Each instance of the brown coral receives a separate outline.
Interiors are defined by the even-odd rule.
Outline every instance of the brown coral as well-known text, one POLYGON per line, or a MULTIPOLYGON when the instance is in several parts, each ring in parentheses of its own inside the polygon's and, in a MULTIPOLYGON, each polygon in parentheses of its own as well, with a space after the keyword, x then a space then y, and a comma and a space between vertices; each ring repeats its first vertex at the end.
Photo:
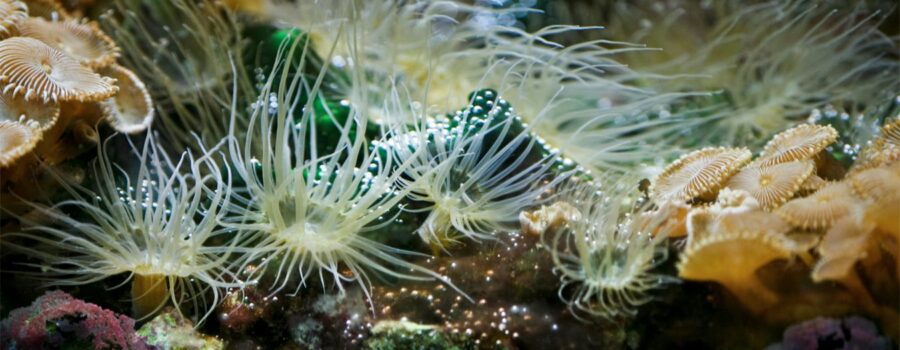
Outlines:
POLYGON ((0 167, 4 167, 8 166, 32 150, 40 139, 40 131, 29 127, 17 122, 9 121, 0 121, 0 167))
POLYGON ((854 196, 850 185, 843 182, 837 182, 828 184, 818 191, 808 197, 793 199, 777 209, 776 213, 793 226, 803 229, 827 229, 834 222, 849 213, 858 202, 854 196))
POLYGON ((40 17, 52 21, 57 21, 63 19, 68 19, 72 17, 56 0, 19 0, 27 5, 29 15, 33 17, 40 17))
POLYGON ((42 131, 52 127, 56 122, 59 116, 60 110, 59 106, 55 104, 46 104, 39 101, 28 101, 21 97, 0 94, 0 121, 8 121, 19 122, 42 131))
POLYGON ((101 77, 62 52, 51 47, 36 39, 23 37, 16 37, 0 41, 0 83, 3 87, 2 93, 14 95, 23 94, 26 100, 34 100, 39 98, 46 102, 75 100, 80 101, 95 101, 107 98, 115 94, 117 90, 111 79, 101 77))
POLYGON ((825 186, 828 182, 826 180, 815 174, 811 174, 800 186, 800 191, 804 193, 809 193, 814 192, 820 189, 825 186))
POLYGON ((685 249, 677 265, 680 277, 689 280, 712 281, 718 282, 734 294, 743 305, 754 312, 761 312, 777 302, 778 296, 762 284, 755 275, 757 270, 770 262, 781 259, 788 259, 791 255, 790 250, 778 236, 756 230, 740 232, 715 232, 694 240, 685 249))
POLYGON ((522 211, 519 216, 522 232, 537 235, 542 235, 547 229, 551 229, 572 220, 578 220, 581 215, 577 208, 565 202, 556 202, 549 206, 543 206, 533 211, 522 211))
POLYGON ((73 20, 58 22, 47 21, 42 18, 33 17, 22 22, 19 26, 19 31, 21 35, 37 39, 78 59, 80 63, 93 68, 105 67, 113 63, 119 55, 119 48, 115 45, 114 41, 101 31, 95 23, 83 24, 73 20))
POLYGON ((154 114, 154 109, 150 94, 143 82, 131 71, 117 65, 100 69, 99 73, 105 76, 113 78, 118 82, 119 92, 113 97, 100 102, 104 116, 114 129, 122 133, 131 134, 142 132, 147 129, 152 122, 154 114))
POLYGON ((683 156, 668 166, 655 180, 652 189, 652 196, 658 202, 663 202, 669 200, 688 201, 695 198, 714 198, 718 191, 731 176, 741 168, 752 156, 751 152, 745 148, 721 148, 706 148, 692 152, 683 156))
POLYGON ((853 166, 852 172, 863 170, 884 165, 900 160, 900 117, 888 122, 881 128, 879 136, 873 140, 871 144, 862 152, 861 156, 853 166))
POLYGON ((726 186, 730 188, 744 190, 750 193, 760 204, 766 210, 775 209, 794 196, 806 179, 811 175, 815 168, 814 164, 810 161, 793 161, 765 166, 751 166, 743 169, 730 179, 726 186))
POLYGON ((778 134, 773 137, 767 144, 757 160, 753 161, 756 165, 763 166, 793 161, 810 159, 836 140, 838 135, 836 130, 832 126, 827 126, 808 124, 802 124, 778 134))
POLYGON ((0 0, 0 39, 1 39, 11 36, 16 32, 16 28, 20 23, 28 18, 28 8, 24 3, 14 0, 0 0))

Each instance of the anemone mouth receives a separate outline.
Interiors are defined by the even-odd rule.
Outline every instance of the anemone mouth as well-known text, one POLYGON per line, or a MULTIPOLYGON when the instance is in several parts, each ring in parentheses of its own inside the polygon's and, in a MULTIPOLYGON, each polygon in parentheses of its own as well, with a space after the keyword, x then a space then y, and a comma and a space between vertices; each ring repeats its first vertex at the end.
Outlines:
POLYGON ((774 212, 795 227, 816 230, 829 228, 835 221, 847 215, 857 204, 851 185, 841 182, 828 184, 808 197, 792 199, 779 208, 774 212))
POLYGON ((60 107, 56 104, 50 104, 37 101, 29 101, 19 96, 12 96, 4 94, 0 94, 0 120, 13 121, 17 121, 37 130, 44 131, 54 126, 60 114, 60 107))
POLYGON ((730 179, 726 186, 735 189, 747 191, 754 197, 765 210, 771 210, 781 205, 790 199, 801 187, 804 182, 813 172, 815 168, 811 161, 792 161, 794 162, 781 163, 768 166, 752 166, 744 168, 730 179))
POLYGON ((4 167, 8 166, 32 150, 41 138, 40 131, 16 122, 4 120, 0 122, 0 167, 4 167))
POLYGON ((28 8, 25 3, 15 0, 0 0, 0 39, 3 39, 13 35, 16 31, 17 26, 22 22, 28 18, 28 8))
POLYGON ((153 103, 149 92, 143 82, 131 71, 123 67, 114 64, 98 71, 101 75, 115 79, 118 84, 119 90, 115 96, 100 102, 105 117, 115 130, 128 134, 140 133, 147 129, 153 121, 154 113, 153 103))
POLYGON ((780 163, 810 159, 836 140, 838 135, 836 130, 833 127, 825 125, 802 124, 776 135, 767 143, 759 157, 754 163, 761 166, 772 165, 780 163))
POLYGON ((68 54, 75 58, 81 63, 92 68, 100 68, 112 64, 119 56, 119 49, 111 38, 104 34, 95 23, 84 24, 71 20, 59 22, 55 21, 51 22, 41 18, 34 17, 22 22, 18 28, 20 33, 25 36, 37 39, 56 49, 68 54))
POLYGON ((692 152, 683 156, 668 166, 656 179, 653 184, 652 197, 661 202, 669 200, 688 201, 698 197, 714 197, 727 180, 752 158, 752 154, 747 148, 721 148, 706 148, 692 152))
POLYGON ((36 39, 23 37, 16 37, 0 41, 0 82, 3 86, 3 93, 15 96, 22 94, 29 101, 41 99, 45 102, 54 101, 97 101, 110 97, 118 90, 110 78, 103 78, 64 53, 51 47, 36 39))

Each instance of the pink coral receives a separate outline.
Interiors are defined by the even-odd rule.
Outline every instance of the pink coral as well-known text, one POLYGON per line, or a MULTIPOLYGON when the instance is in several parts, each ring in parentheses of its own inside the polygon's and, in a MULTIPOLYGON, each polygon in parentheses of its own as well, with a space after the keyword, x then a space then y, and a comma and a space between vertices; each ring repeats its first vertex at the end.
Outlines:
POLYGON ((0 323, 0 343, 4 349, 34 349, 61 346, 67 339, 63 336, 73 335, 78 341, 89 342, 96 349, 150 349, 145 341, 134 333, 134 320, 124 315, 118 315, 113 312, 75 298, 63 291, 49 291, 34 301, 31 306, 12 310, 7 319, 0 323))

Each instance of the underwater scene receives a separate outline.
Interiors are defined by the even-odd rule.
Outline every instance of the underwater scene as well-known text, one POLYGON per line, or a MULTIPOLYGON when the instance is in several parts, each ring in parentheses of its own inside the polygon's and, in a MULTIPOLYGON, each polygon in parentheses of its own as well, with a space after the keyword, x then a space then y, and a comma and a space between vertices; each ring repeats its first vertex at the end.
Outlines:
POLYGON ((0 0, 0 350, 59 349, 435 349, 656 349, 875 350, 900 349, 900 3, 893 0, 0 0))

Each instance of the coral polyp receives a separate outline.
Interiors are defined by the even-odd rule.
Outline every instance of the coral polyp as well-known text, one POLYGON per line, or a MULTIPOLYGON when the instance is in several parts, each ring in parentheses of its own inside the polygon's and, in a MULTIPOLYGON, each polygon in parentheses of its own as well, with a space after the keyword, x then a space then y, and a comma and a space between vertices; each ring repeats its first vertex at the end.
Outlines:
POLYGON ((213 158, 213 152, 196 157, 187 152, 179 159, 169 159, 149 136, 142 146, 126 149, 142 163, 135 174, 128 174, 105 153, 111 146, 98 146, 98 158, 92 169, 93 189, 82 186, 64 174, 54 174, 71 199, 51 205, 28 201, 30 212, 23 215, 11 214, 20 222, 21 231, 3 233, 3 246, 24 253, 38 260, 34 265, 51 286, 83 285, 123 275, 131 283, 133 310, 137 317, 146 318, 170 302, 180 310, 187 307, 201 320, 208 316, 225 288, 240 288, 245 284, 236 275, 233 245, 214 243, 214 238, 227 233, 217 225, 224 214, 222 208, 229 200, 227 179, 213 158))

